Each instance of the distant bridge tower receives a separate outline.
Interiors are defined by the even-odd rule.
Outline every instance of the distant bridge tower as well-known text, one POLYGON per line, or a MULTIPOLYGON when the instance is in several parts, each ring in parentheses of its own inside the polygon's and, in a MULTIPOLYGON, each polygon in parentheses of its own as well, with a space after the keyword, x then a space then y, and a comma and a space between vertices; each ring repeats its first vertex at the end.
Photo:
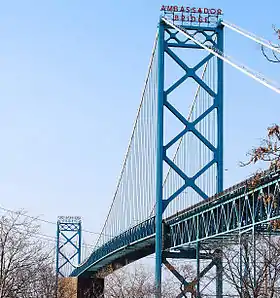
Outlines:
POLYGON ((72 271, 76 268, 81 261, 81 233, 82 231, 81 218, 77 216, 59 216, 57 223, 57 238, 56 261, 56 271, 57 279, 61 277, 65 277, 69 276, 72 271))
MULTIPOLYGON (((199 200, 205 199, 210 196, 223 190, 223 61, 205 50, 192 39, 198 40, 205 46, 223 53, 223 28, 218 14, 214 16, 212 20, 205 18, 199 24, 197 15, 195 20, 194 14, 178 12, 174 12, 178 7, 172 11, 172 7, 163 7, 164 15, 159 22, 157 51, 158 57, 158 95, 157 118, 157 151, 156 190, 156 275, 157 297, 161 297, 161 271, 164 258, 163 249, 163 229, 162 225, 163 215, 169 204, 181 195, 188 189, 190 193, 194 193, 199 200), (187 80, 197 84, 197 94, 203 92, 203 96, 199 99, 201 107, 207 100, 204 108, 198 113, 189 118, 184 113, 183 109, 177 108, 169 98, 179 86, 187 80), (169 153, 169 149, 181 139, 189 135, 195 140, 192 146, 198 145, 196 151, 190 154, 190 161, 200 157, 202 153, 199 148, 207 149, 208 160, 190 172, 180 165, 176 164, 169 153), (164 171, 165 167, 170 168, 175 175, 182 180, 182 184, 166 196, 163 188, 165 175, 164 171), (165 139, 167 126, 165 117, 166 111, 178 120, 184 127, 179 134, 174 134, 167 143, 165 139), (172 72, 166 62, 167 58, 172 60, 183 73, 181 77, 171 85, 167 85, 168 78, 172 72), (214 186, 212 194, 208 193, 205 187, 207 182, 201 182, 202 177, 209 169, 213 169, 210 179, 214 186), (212 67, 208 73, 208 82, 201 71, 206 65, 211 63, 212 67), (196 65, 191 65, 194 57, 204 53, 204 57, 200 58, 196 65), (183 55, 189 52, 193 53, 188 59, 183 55), (206 131, 213 131, 212 135, 206 131)), ((222 292, 221 275, 217 280, 217 297, 221 298, 222 292)), ((182 94, 176 97, 177 102, 185 100, 188 95, 182 94)), ((189 155, 190 147, 185 147, 185 155, 189 155)), ((189 194, 184 200, 188 200, 189 194)), ((199 251, 199 242, 197 247, 199 251)))

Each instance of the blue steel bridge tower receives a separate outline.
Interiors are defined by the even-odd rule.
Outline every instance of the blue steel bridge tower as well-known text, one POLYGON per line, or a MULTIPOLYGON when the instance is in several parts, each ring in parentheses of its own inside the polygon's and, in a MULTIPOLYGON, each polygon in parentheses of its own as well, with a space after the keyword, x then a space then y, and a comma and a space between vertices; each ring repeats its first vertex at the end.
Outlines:
MULTIPOLYGON (((100 298, 104 293, 104 278, 114 271, 155 252, 155 263, 156 297, 161 298, 161 281, 163 264, 180 282, 180 292, 176 297, 200 297, 205 288, 203 278, 207 272, 216 270, 214 278, 216 289, 216 297, 223 298, 223 250, 228 250, 223 244, 240 246, 237 256, 239 271, 237 278, 241 293, 249 297, 252 292, 244 288, 249 272, 253 273, 253 288, 260 288, 256 281, 256 262, 261 253, 256 254, 258 235, 270 236, 279 231, 280 205, 280 178, 279 171, 266 171, 223 191, 223 60, 227 63, 278 93, 280 89, 270 85, 268 81, 243 66, 235 64, 224 54, 223 26, 232 26, 220 20, 221 10, 213 9, 199 9, 186 7, 168 6, 164 15, 160 20, 140 104, 111 207, 92 253, 80 264, 81 228, 80 218, 72 217, 61 217, 58 222, 57 239, 57 277, 68 276, 77 277, 76 281, 79 297, 84 297, 85 292, 92 297, 100 298), (170 263, 168 259, 196 259, 196 275, 192 280, 188 280, 170 263), (192 13, 198 10, 198 16, 192 13)), ((207 291, 213 291, 207 280, 207 291)), ((262 276, 264 271, 260 270, 262 276)))
POLYGON ((57 222, 57 236, 56 259, 56 277, 57 279, 69 276, 72 271, 80 264, 81 260, 82 226, 81 221, 81 217, 77 216, 59 216, 57 222))
MULTIPOLYGON (((212 24, 178 22, 173 28, 174 20, 174 12, 172 21, 168 21, 167 15, 160 19, 158 27, 158 42, 157 46, 158 62, 158 93, 157 116, 157 154, 156 177, 156 276, 157 298, 161 297, 161 289, 162 263, 182 282, 186 288, 190 286, 178 272, 172 268, 165 258, 164 245, 164 241, 163 214, 170 203, 187 189, 194 191, 203 201, 209 196, 203 188, 203 185, 198 183, 199 178, 209 169, 213 167, 215 173, 211 178, 215 186, 215 193, 223 191, 223 61, 207 51, 193 40, 200 36, 200 42, 204 45, 223 53, 223 26, 217 16, 215 24, 212 24), (192 134, 210 153, 211 158, 191 175, 182 168, 176 164, 168 154, 168 150, 179 140, 189 134, 192 134), (176 108, 169 100, 170 95, 180 86, 190 79, 197 84, 198 90, 205 93, 208 98, 211 98, 211 104, 201 113, 195 117, 188 119, 181 110, 176 108), (163 196, 164 168, 166 165, 170 168, 184 181, 182 186, 175 190, 167 198, 163 196), (174 135, 168 143, 164 143, 164 138, 166 126, 164 115, 167 109, 173 116, 183 124, 184 128, 179 134, 174 135), (166 84, 169 72, 165 65, 167 56, 173 60, 184 73, 179 79, 170 86, 166 84), (190 61, 186 61, 173 49, 181 49, 181 52, 188 51, 195 51, 206 54, 195 66, 188 65, 190 61), (207 134, 202 134, 198 127, 201 123, 211 115, 215 115, 212 122, 208 121, 208 125, 214 126, 216 138, 214 142, 207 134), (212 68, 210 79, 212 82, 204 80, 198 72, 209 63, 216 66, 212 68)), ((220 262, 216 262, 217 275, 216 282, 216 289, 217 297, 222 297, 222 267, 220 262)), ((199 241, 197 241, 196 255, 198 272, 197 282, 195 282, 196 292, 195 296, 199 298, 199 277, 203 275, 199 271, 199 241)), ((183 97, 178 100, 184 100, 183 97)))

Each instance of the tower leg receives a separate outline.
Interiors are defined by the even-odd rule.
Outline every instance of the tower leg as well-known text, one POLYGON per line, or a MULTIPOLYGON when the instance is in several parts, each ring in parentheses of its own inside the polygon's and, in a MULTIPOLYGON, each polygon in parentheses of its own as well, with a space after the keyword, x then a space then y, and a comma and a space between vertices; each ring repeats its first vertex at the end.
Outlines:
POLYGON ((199 275, 200 277, 200 244, 201 243, 197 242, 196 250, 196 254, 197 268, 197 278, 196 293, 196 297, 199 298, 200 298, 200 280, 199 275))
POLYGON ((223 271, 222 258, 222 254, 220 254, 218 258, 217 256, 216 263, 216 297, 218 298, 222 298, 223 296, 223 271))
POLYGON ((156 220, 155 253, 155 257, 156 261, 155 266, 155 281, 156 289, 155 298, 161 298, 161 289, 162 267, 162 247, 163 243, 162 230, 163 199, 162 187, 163 185, 163 122, 164 84, 164 24, 160 21, 159 25, 158 50, 158 88, 157 117, 157 155, 156 178, 156 220))
MULTIPOLYGON (((180 293, 175 297, 177 298, 188 297, 185 295, 191 294, 191 297, 199 298, 201 297, 199 292, 197 292, 197 286, 200 279, 215 266, 217 266, 217 258, 215 253, 213 260, 201 271, 202 272, 198 271, 197 276, 194 280, 187 282, 184 277, 177 271, 175 267, 170 264, 164 257, 163 262, 163 263, 170 272, 180 281, 181 285, 181 293, 180 293)), ((219 297, 218 295, 215 297, 222 298, 222 283, 220 283, 220 291, 221 295, 219 297)), ((222 273, 222 270, 218 271, 222 273)), ((220 282, 221 280, 222 282, 222 276, 221 278, 220 282)), ((222 261, 221 264, 222 266, 222 261)))

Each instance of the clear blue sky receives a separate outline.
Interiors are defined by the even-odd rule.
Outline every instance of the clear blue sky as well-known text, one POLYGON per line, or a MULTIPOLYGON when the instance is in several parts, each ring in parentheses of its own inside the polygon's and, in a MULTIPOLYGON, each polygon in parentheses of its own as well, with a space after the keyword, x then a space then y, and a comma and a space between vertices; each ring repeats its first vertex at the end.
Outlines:
MULTIPOLYGON (((102 225, 112 198, 132 128, 148 64, 159 15, 161 4, 179 4, 223 8, 225 19, 271 40, 276 39, 271 25, 278 22, 280 2, 274 1, 259 2, 255 1, 195 1, 187 3, 166 1, 92 1, 62 0, 34 1, 1 1, 0 24, 0 103, 0 186, 1 206, 13 209, 25 208, 32 215, 43 215, 43 218, 55 221, 58 215, 82 215, 86 229, 99 232, 102 225)), ((263 136, 268 125, 279 121, 279 111, 280 97, 232 68, 225 66, 225 167, 229 169, 225 178, 225 184, 229 185, 247 176, 252 171, 238 168, 238 161, 244 159, 246 152, 263 136)), ((256 45, 235 34, 226 30, 225 43, 225 52, 279 82, 280 65, 267 64, 256 45)), ((48 233, 54 235, 55 231, 53 226, 46 228, 48 233)))

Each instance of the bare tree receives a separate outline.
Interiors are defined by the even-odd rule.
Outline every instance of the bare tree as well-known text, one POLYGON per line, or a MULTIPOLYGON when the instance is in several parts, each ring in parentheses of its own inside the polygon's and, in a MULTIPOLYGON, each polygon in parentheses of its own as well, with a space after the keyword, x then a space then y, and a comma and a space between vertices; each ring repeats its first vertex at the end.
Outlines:
POLYGON ((154 282, 152 274, 142 266, 135 266, 132 270, 121 269, 112 273, 106 278, 105 293, 105 297, 116 298, 126 298, 124 297, 138 298, 142 297, 143 298, 150 297, 154 292, 154 282))
POLYGON ((170 269, 168 269, 169 265, 164 267, 165 271, 169 273, 170 274, 165 274, 165 278, 163 280, 163 297, 169 298, 173 297, 177 297, 180 293, 185 296, 182 297, 189 297, 185 295, 187 295, 191 293, 194 294, 195 290, 196 282, 194 282, 196 278, 196 276, 195 271, 193 267, 190 263, 188 259, 178 260, 173 260, 175 259, 169 261, 171 262, 169 263, 183 278, 189 285, 188 287, 184 286, 180 280, 176 277, 172 275, 170 269))
POLYGON ((54 272, 52 268, 53 259, 51 257, 50 252, 46 250, 43 244, 36 236, 39 231, 39 227, 34 219, 24 216, 24 213, 20 212, 16 213, 11 213, 4 216, 0 217, 0 298, 49 298, 54 297, 55 288, 54 279, 54 272))
POLYGON ((272 237, 259 234, 254 236, 246 234, 242 237, 239 245, 230 245, 224 249, 224 277, 226 282, 230 285, 228 295, 237 296, 243 298, 274 298, 279 297, 280 293, 280 244, 279 239, 272 237))
MULTIPOLYGON (((77 278, 62 278, 58 280, 58 287, 57 296, 49 296, 52 298, 77 298, 77 285, 78 283, 77 278)), ((46 290, 46 286, 42 285, 42 288, 46 290)), ((82 297, 86 298, 87 296, 85 295, 82 297)))
MULTIPOLYGON (((230 245, 223 250, 225 263, 224 271, 227 281, 239 296, 245 298, 249 297, 258 298, 263 297, 272 298, 280 296, 280 242, 275 233, 279 233, 280 224, 278 220, 274 220, 269 225, 260 227, 263 229, 259 234, 250 234, 246 233, 239 239, 239 243, 235 245, 230 245)), ((279 125, 275 124, 267 128, 267 136, 261 142, 260 146, 254 148, 248 153, 249 159, 245 162, 241 163, 241 166, 246 166, 258 163, 267 163, 271 170, 276 170, 280 169, 280 129, 279 125)), ((261 172, 257 172, 251 181, 253 189, 260 182, 261 172)), ((277 201, 274 201, 275 197, 271 194, 266 194, 264 199, 268 202, 272 200, 272 206, 277 206, 277 201)))
POLYGON ((269 163, 269 167, 272 169, 276 169, 280 168, 280 126, 275 124, 270 127, 268 127, 267 132, 267 137, 262 140, 261 145, 252 149, 247 155, 249 156, 249 160, 247 162, 243 162, 242 161, 241 166, 246 166, 252 164, 254 164, 261 161, 269 163))
MULTIPOLYGON (((133 298, 147 298, 154 297, 155 293, 154 275, 150 267, 136 264, 131 268, 125 268, 115 271, 106 277, 105 288, 105 298, 124 298, 128 297, 133 298)), ((168 274, 166 269, 162 283, 162 298, 175 298, 181 292, 180 287, 180 282, 170 275, 168 274)), ((192 279, 194 275, 193 267, 189 265, 176 263, 176 267, 179 272, 187 279, 192 279)))

